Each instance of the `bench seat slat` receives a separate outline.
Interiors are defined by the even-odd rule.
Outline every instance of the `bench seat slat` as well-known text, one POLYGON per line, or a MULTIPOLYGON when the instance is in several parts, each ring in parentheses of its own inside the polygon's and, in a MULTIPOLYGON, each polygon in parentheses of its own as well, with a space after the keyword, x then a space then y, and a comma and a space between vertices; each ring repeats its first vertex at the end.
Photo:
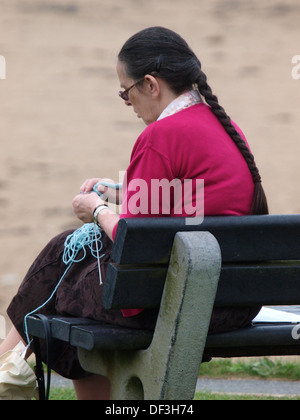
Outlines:
POLYGON ((227 333, 209 335, 207 339, 205 353, 205 357, 241 357, 245 356, 249 357, 254 356, 300 355, 300 345, 299 340, 294 340, 292 336, 292 331, 296 324, 277 325, 275 324, 267 324, 265 325, 257 325, 250 327, 227 333))
POLYGON ((292 346, 288 345, 276 346, 271 345, 267 346, 258 346, 258 347, 254 345, 249 347, 235 347, 233 342, 231 347, 206 349, 204 352, 204 359, 217 358, 222 358, 245 357, 255 357, 278 356, 291 356, 300 355, 300 347, 292 346))
MULTIPOLYGON (((273 324, 268 324, 264 325, 256 325, 250 328, 246 328, 227 333, 208 335, 204 357, 235 357, 250 356, 285 355, 300 355, 300 345, 299 340, 292 339, 292 330, 296 324, 283 324, 279 325, 273 324)), ((60 338, 56 333, 54 338, 61 339, 68 342, 73 346, 81 348, 90 351, 94 349, 109 350, 139 350, 148 348, 151 343, 153 335, 152 331, 127 328, 96 322, 89 324, 91 320, 78 318, 78 319, 64 317, 58 318, 48 317, 52 327, 54 320, 57 325, 61 322, 62 327, 61 331, 67 331, 67 325, 70 333, 68 341, 65 336, 60 338)), ((28 329, 30 334, 40 338, 44 338, 43 327, 42 321, 33 317, 28 317, 28 329)))
MULTIPOLYGON (((41 320, 32 315, 27 318, 27 328, 28 334, 34 337, 45 339, 45 332, 43 324, 41 320)), ((51 326, 53 316, 47 316, 48 319, 51 326)))
POLYGON ((153 335, 153 332, 148 330, 142 330, 127 328, 106 324, 97 324, 99 325, 87 326, 72 326, 71 331, 70 344, 74 346, 89 350, 96 348, 103 350, 139 350, 148 348, 151 343, 153 335))
POLYGON ((293 339, 292 335, 292 331, 296 324, 277 325, 275 324, 268 324, 266 325, 257 325, 228 333, 215 334, 208 336, 206 346, 207 348, 226 347, 232 347, 233 343, 238 347, 245 347, 253 345, 255 343, 256 346, 267 346, 271 343, 275 346, 288 345, 299 346, 299 341, 293 339))
POLYGON ((97 325, 99 322, 89 319, 85 318, 63 317, 59 317, 55 316, 57 317, 53 317, 51 325, 52 334, 53 338, 61 340, 65 342, 70 342, 71 330, 73 326, 88 326, 97 325))

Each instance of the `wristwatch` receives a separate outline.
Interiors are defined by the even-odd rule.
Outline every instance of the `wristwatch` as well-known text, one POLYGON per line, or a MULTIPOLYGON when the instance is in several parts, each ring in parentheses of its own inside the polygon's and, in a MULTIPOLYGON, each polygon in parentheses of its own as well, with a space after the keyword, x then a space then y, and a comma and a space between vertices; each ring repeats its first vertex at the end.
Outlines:
POLYGON ((93 217, 94 223, 98 225, 100 227, 101 227, 98 221, 98 215, 102 210, 110 208, 106 205, 104 204, 100 204, 102 205, 97 206, 94 211, 93 213, 93 217))

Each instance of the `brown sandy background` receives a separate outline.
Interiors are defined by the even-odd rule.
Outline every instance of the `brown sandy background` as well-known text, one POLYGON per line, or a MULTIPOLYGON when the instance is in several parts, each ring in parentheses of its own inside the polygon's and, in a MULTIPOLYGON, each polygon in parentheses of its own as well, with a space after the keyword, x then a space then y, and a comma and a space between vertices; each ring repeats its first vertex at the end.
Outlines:
POLYGON ((4 315, 6 307, 33 259, 50 238, 66 228, 79 226, 72 212, 71 201, 86 178, 97 176, 118 179, 118 171, 126 169, 134 141, 144 127, 131 110, 125 107, 117 95, 119 84, 115 72, 116 57, 121 46, 130 35, 147 26, 162 25, 179 32, 189 43, 198 55, 209 78, 210 83, 228 113, 243 129, 253 150, 262 174, 272 213, 300 213, 299 115, 300 107, 300 81, 292 79, 292 57, 300 53, 300 4, 293 0, 48 0, 0 0, 0 54, 7 59, 7 79, 0 81, 0 299, 0 315, 4 315))

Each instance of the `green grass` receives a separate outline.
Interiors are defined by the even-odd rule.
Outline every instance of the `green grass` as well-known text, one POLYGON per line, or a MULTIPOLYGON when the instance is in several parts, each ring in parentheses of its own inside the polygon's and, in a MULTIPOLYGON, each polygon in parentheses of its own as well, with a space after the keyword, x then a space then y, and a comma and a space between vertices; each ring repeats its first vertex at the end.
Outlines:
MULTIPOLYGON (((285 397, 267 396, 245 395, 226 394, 206 392, 197 392, 194 399, 196 401, 205 401, 224 400, 228 401, 233 400, 264 400, 262 401, 269 400, 300 400, 300 396, 298 397, 285 397)), ((51 390, 50 400, 65 400, 72 401, 76 400, 75 393, 73 389, 61 388, 56 388, 51 390)))
POLYGON ((201 365, 199 376, 204 376, 214 378, 231 378, 235 377, 240 378, 248 378, 273 379, 300 380, 300 363, 296 361, 289 361, 285 359, 279 359, 273 360, 269 358, 260 358, 255 360, 251 359, 247 360, 241 359, 234 360, 228 359, 215 359, 208 363, 205 363, 201 365))
POLYGON ((52 388, 50 392, 50 400, 64 400, 73 401, 77 400, 75 392, 73 388, 65 388, 60 387, 56 388, 52 388))

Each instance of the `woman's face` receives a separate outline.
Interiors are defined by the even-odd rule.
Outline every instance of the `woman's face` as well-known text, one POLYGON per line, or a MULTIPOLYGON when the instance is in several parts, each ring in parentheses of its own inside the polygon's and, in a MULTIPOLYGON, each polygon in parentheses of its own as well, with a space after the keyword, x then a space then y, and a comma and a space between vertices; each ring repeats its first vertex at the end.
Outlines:
MULTIPOLYGON (((153 101, 153 96, 151 93, 151 88, 149 79, 145 78, 143 82, 139 83, 138 85, 131 88, 128 93, 128 100, 125 100, 125 104, 128 106, 132 106, 134 111, 137 115, 138 118, 142 118, 146 125, 148 125, 153 122, 156 121, 160 114, 157 105, 157 101, 153 101)), ((121 88, 125 90, 132 86, 136 81, 129 77, 126 72, 126 68, 124 63, 118 60, 117 67, 117 71, 120 82, 121 88)))

